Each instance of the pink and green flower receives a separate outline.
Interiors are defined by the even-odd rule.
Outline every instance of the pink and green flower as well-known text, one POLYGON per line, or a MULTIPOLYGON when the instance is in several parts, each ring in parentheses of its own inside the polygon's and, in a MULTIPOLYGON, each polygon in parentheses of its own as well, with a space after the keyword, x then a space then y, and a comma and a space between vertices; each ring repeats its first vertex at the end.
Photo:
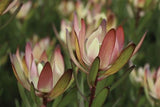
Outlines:
POLYGON ((82 18, 81 23, 81 29, 80 27, 76 17, 74 19, 74 29, 72 29, 74 32, 72 36, 73 36, 76 38, 75 43, 76 50, 75 55, 71 47, 70 38, 68 31, 67 32, 67 42, 71 58, 76 65, 83 71, 87 74, 92 64, 96 57, 99 57, 100 61, 99 71, 103 71, 98 73, 98 75, 103 78, 113 74, 119 71, 128 61, 138 50, 140 47, 145 37, 145 33, 141 40, 137 46, 133 43, 132 42, 127 45, 128 46, 124 48, 124 33, 123 28, 124 27, 120 26, 116 29, 112 29, 107 32, 106 29, 106 20, 102 20, 102 21, 98 28, 93 31, 90 35, 86 35, 89 31, 86 30, 86 26, 84 21, 82 18))
POLYGON ((64 92, 68 86, 70 82, 72 75, 72 70, 68 70, 65 72, 64 62, 63 57, 61 53, 60 48, 58 45, 55 49, 55 50, 51 56, 50 57, 47 53, 47 49, 49 48, 50 42, 49 38, 45 38, 40 41, 33 46, 30 42, 27 43, 25 49, 25 53, 19 52, 19 49, 17 49, 16 54, 10 54, 10 57, 12 65, 13 70, 16 77, 18 81, 19 82, 28 90, 30 91, 31 84, 33 83, 33 85, 36 91, 36 94, 41 97, 47 97, 48 99, 52 99, 58 96, 64 92))

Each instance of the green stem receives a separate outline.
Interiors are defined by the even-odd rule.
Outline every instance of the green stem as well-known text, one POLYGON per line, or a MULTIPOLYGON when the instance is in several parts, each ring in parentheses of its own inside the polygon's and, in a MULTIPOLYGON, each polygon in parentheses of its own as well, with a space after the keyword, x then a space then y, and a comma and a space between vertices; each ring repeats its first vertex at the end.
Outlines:
POLYGON ((80 88, 78 82, 76 74, 76 72, 72 73, 74 74, 75 82, 76 82, 76 86, 80 95, 84 98, 84 100, 88 102, 87 98, 85 97, 80 88))

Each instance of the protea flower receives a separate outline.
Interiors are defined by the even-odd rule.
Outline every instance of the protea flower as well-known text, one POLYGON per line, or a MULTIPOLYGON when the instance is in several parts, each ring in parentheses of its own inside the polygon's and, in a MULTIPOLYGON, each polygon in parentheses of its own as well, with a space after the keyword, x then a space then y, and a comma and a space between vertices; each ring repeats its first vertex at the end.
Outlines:
POLYGON ((152 73, 149 66, 150 65, 146 65, 144 69, 146 71, 144 73, 145 77, 144 75, 145 79, 144 80, 145 84, 146 94, 150 95, 151 96, 156 99, 160 100, 160 67, 156 70, 152 70, 152 73))
POLYGON ((32 46, 32 44, 28 42, 26 45, 25 49, 25 53, 19 53, 19 49, 18 48, 16 54, 10 55, 12 66, 14 73, 18 81, 19 82, 28 90, 30 91, 31 84, 33 84, 34 87, 37 95, 44 98, 44 97, 50 100, 57 97, 58 96, 63 93, 68 86, 70 82, 72 74, 71 70, 64 72, 64 62, 63 57, 60 50, 59 46, 56 47, 54 53, 50 56, 47 55, 47 50, 49 47, 49 38, 44 38, 46 39, 43 39, 39 42, 32 46))
POLYGON ((129 43, 127 47, 126 48, 122 48, 124 47, 124 33, 123 28, 124 27, 120 26, 116 29, 112 29, 107 32, 106 31, 106 20, 102 20, 102 21, 98 28, 94 30, 91 34, 86 36, 86 35, 88 31, 86 31, 86 26, 84 21, 82 18, 81 23, 81 28, 79 28, 79 25, 77 20, 74 20, 74 34, 71 36, 75 36, 76 40, 75 39, 76 55, 73 52, 72 47, 71 49, 70 37, 67 31, 67 42, 71 58, 76 65, 83 71, 87 74, 93 62, 96 57, 99 57, 100 61, 99 71, 103 71, 104 72, 99 72, 99 76, 103 78, 113 74, 120 70, 128 61, 137 51, 142 43, 145 37, 145 34, 143 37, 137 47, 136 47, 134 43, 129 43), (78 58, 78 62, 77 60, 78 58))

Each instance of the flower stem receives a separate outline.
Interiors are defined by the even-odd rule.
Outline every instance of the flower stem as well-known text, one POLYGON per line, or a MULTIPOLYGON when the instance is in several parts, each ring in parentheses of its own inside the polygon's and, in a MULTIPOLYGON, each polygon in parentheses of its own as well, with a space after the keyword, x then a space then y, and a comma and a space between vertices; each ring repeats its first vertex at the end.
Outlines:
MULTIPOLYGON (((76 72, 73 72, 76 84, 76 86, 80 95, 84 98, 84 100, 88 102, 87 98, 86 97, 82 91, 81 90, 77 79, 76 72)), ((79 69, 75 70, 78 71, 78 70, 79 69)))
POLYGON ((98 77, 96 77, 96 82, 95 80, 94 86, 92 86, 90 90, 91 90, 90 100, 89 103, 89 107, 91 107, 92 104, 95 97, 96 87, 98 81, 98 77))
POLYGON ((48 101, 46 97, 43 97, 43 105, 42 103, 41 107, 47 107, 47 105, 48 101))

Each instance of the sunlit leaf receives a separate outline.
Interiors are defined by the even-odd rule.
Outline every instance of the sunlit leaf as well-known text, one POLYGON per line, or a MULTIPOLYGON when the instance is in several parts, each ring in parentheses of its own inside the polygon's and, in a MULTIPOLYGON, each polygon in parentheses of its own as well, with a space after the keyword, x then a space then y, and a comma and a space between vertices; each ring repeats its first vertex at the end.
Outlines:
POLYGON ((69 84, 72 76, 72 70, 70 69, 64 73, 55 86, 52 90, 48 95, 49 98, 52 99, 56 98, 57 97, 63 93, 65 91, 69 84))
POLYGON ((131 43, 128 47, 123 50, 117 60, 114 62, 110 68, 101 74, 99 75, 106 77, 115 73, 119 71, 128 61, 132 55, 134 51, 135 47, 135 44, 131 43))
POLYGON ((88 79, 88 83, 89 85, 94 86, 95 85, 95 81, 97 77, 99 67, 100 63, 100 61, 99 57, 96 57, 92 64, 92 65, 89 72, 88 79))
POLYGON ((105 88, 103 89, 98 93, 93 101, 92 107, 102 107, 102 106, 104 103, 109 93, 109 88, 105 88))

